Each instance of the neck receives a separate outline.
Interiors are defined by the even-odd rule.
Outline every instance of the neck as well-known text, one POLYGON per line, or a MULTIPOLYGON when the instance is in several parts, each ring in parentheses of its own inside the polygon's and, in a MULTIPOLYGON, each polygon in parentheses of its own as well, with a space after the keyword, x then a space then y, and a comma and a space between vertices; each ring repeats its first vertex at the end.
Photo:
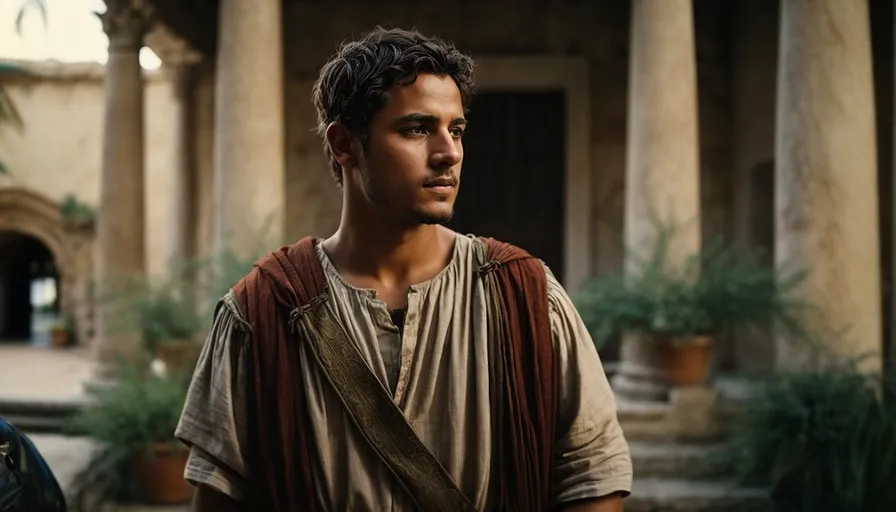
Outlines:
POLYGON ((419 224, 403 225, 386 219, 380 214, 369 212, 353 215, 349 208, 344 208, 339 228, 333 236, 323 242, 323 247, 340 273, 349 278, 371 279, 388 286, 422 282, 432 277, 449 263, 453 250, 454 233, 444 226, 419 224))

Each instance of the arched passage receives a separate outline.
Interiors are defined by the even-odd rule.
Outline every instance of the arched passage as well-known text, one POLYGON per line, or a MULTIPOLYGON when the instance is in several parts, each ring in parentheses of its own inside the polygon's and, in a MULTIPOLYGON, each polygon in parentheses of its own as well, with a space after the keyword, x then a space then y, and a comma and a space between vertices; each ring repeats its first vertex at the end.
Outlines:
POLYGON ((12 231, 0 231, 0 343, 25 342, 35 344, 45 344, 48 340, 48 333, 50 325, 60 312, 60 284, 59 273, 52 253, 40 240, 28 235, 12 231))
MULTIPOLYGON (((61 314, 75 313, 74 308, 82 299, 76 300, 74 294, 77 275, 85 273, 77 264, 81 259, 77 251, 73 252, 71 238, 67 233, 58 203, 29 189, 18 187, 0 188, 0 249, 0 279, 9 284, 2 285, 10 290, 0 289, 0 343, 29 340, 32 329, 36 323, 39 330, 44 330, 52 319, 46 314, 33 316, 27 312, 35 309, 31 304, 31 279, 38 275, 34 289, 36 304, 41 304, 40 295, 50 293, 55 284, 55 296, 53 306, 41 308, 61 314), (23 291, 27 285, 29 292, 23 291)), ((36 341, 40 342, 43 338, 39 336, 36 341)))

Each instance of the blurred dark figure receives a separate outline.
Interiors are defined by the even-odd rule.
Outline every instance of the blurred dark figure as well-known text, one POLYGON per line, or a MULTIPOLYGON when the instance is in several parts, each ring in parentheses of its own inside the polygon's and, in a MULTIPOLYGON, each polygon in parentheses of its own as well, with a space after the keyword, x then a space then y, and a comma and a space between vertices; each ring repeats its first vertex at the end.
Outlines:
POLYGON ((0 417, 0 512, 65 512, 67 508, 64 495, 53 473, 37 449, 27 436, 0 417))

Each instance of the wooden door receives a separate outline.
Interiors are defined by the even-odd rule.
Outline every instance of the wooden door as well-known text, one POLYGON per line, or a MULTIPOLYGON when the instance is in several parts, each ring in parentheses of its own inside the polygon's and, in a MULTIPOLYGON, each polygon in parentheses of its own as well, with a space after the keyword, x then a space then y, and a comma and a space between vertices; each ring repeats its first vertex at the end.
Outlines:
POLYGON ((465 153, 458 199, 456 203, 455 215, 448 225, 459 232, 491 237, 520 246, 547 263, 558 278, 562 280, 564 253, 565 128, 565 95, 559 92, 482 92, 474 98, 468 115, 469 125, 464 138, 465 153))

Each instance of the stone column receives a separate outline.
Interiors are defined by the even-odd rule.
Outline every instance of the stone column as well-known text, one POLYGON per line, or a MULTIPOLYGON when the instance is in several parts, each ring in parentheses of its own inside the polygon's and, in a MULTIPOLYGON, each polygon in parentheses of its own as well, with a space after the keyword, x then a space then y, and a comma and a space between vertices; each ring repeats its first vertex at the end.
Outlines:
POLYGON ((97 294, 97 354, 102 362, 108 362, 118 353, 133 353, 137 348, 138 337, 124 334, 116 323, 115 304, 108 301, 110 294, 120 291, 121 277, 126 276, 143 276, 146 268, 144 221, 145 217, 144 152, 144 85, 139 53, 152 19, 148 6, 143 0, 106 0, 107 10, 101 16, 102 23, 109 40, 108 58, 104 78, 105 109, 100 200, 97 222, 96 268, 97 294))
MULTIPOLYGON (((670 252, 672 263, 679 261, 700 248, 700 203, 696 72, 692 2, 688 0, 633 0, 631 36, 628 144, 626 175, 625 242, 630 251, 643 254, 653 249, 658 231, 657 223, 674 226, 677 231, 670 252)), ((667 392, 657 361, 657 351, 651 342, 628 336, 623 342, 619 371, 612 383, 622 397, 634 399, 665 399, 667 392)), ((626 264, 626 271, 634 270, 630 259, 626 264)))
POLYGON ((163 62, 171 78, 173 105, 172 127, 174 144, 173 159, 171 166, 171 185, 167 208, 165 242, 165 262, 175 270, 193 255, 192 240, 196 237, 193 228, 196 222, 193 205, 195 204, 195 171, 193 147, 193 75, 194 69, 200 55, 185 48, 169 51, 163 55, 163 62))
MULTIPOLYGON (((804 268, 812 272, 804 289, 807 298, 819 306, 819 314, 807 318, 825 346, 842 358, 872 354, 862 365, 865 370, 880 371, 882 343, 875 115, 868 6, 866 0, 790 0, 781 3, 776 144, 776 259, 779 264, 804 268)), ((797 340, 781 336, 778 343, 778 365, 784 369, 806 365, 811 352, 797 340)))
POLYGON ((214 184, 213 237, 215 251, 230 249, 243 256, 262 249, 268 250, 284 242, 285 178, 282 23, 280 1, 230 0, 219 5, 219 35, 216 66, 215 131, 214 140, 214 184))

